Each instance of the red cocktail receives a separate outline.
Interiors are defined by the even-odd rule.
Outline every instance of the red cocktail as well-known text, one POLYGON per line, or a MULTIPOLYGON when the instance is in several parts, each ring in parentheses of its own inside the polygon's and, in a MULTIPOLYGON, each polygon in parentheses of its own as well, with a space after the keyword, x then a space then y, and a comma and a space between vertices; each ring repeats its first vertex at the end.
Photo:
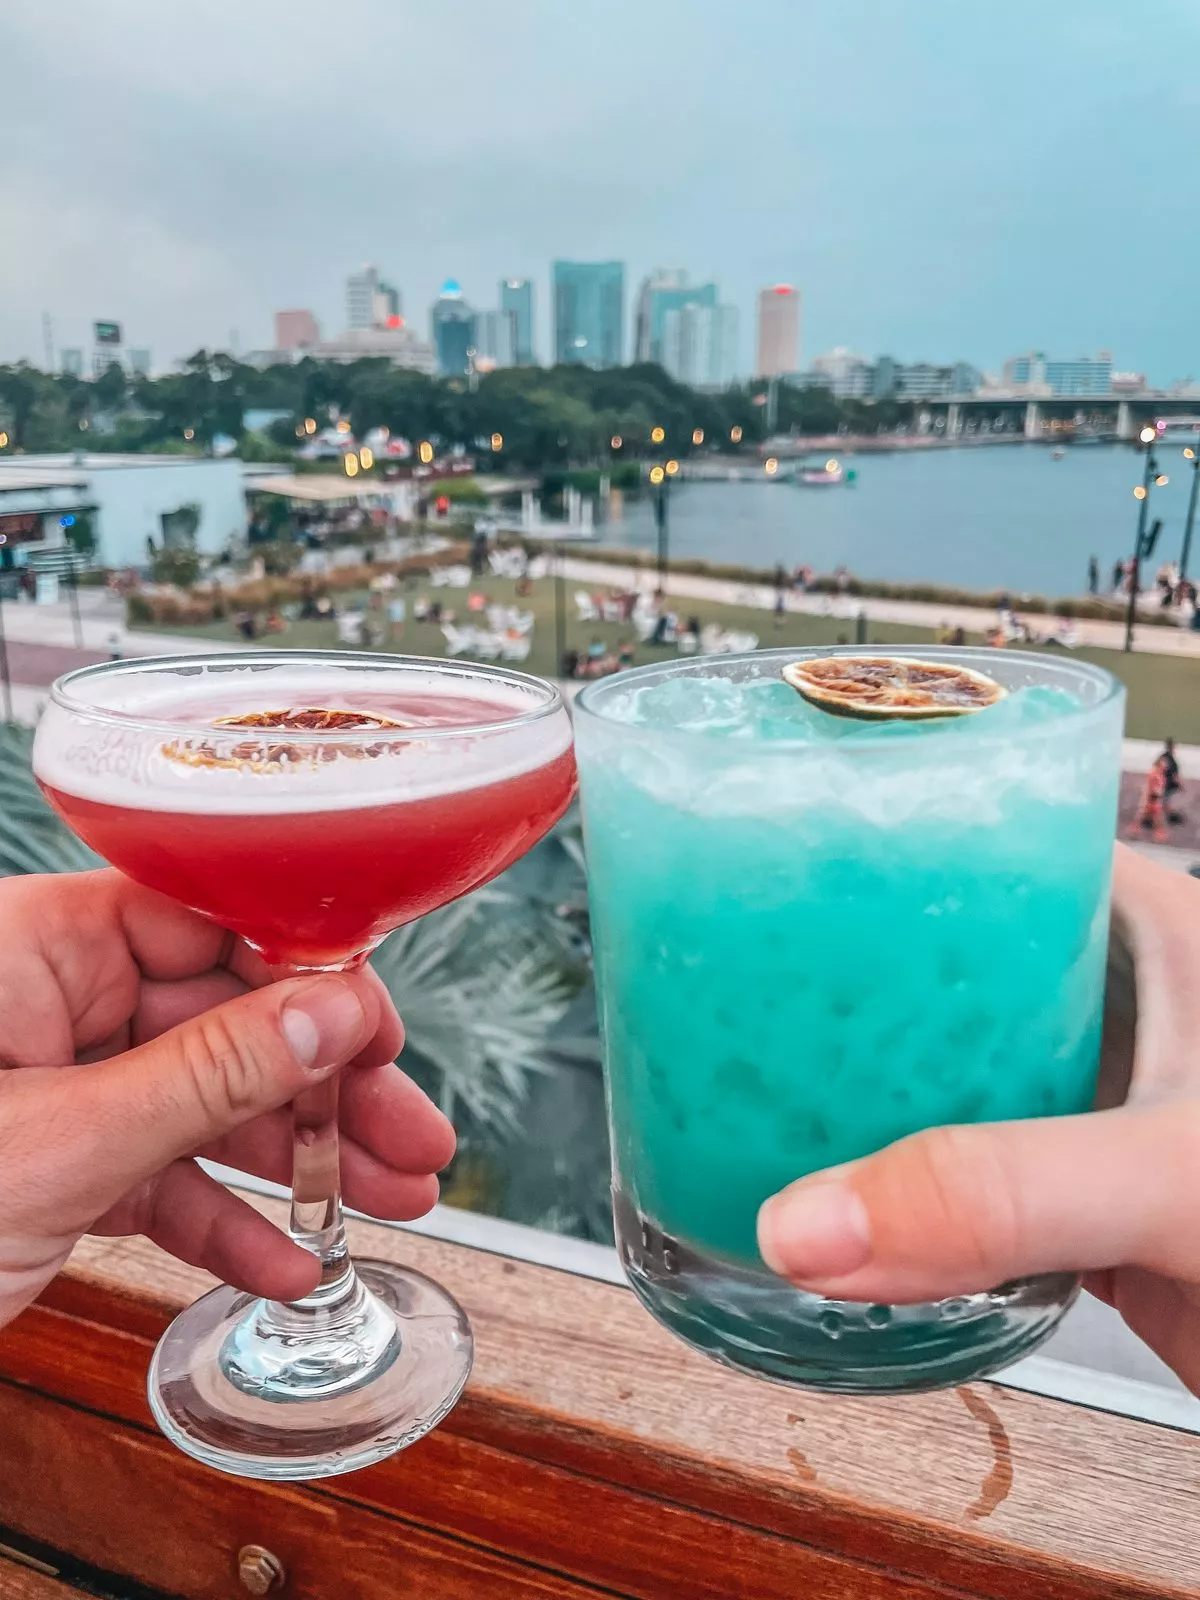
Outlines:
MULTIPOLYGON (((576 779, 568 729, 560 722, 546 728, 496 775, 470 753, 493 753, 471 730, 495 728, 513 718, 514 701, 421 689, 381 692, 364 683, 327 696, 337 707, 311 707, 312 686, 299 685, 299 703, 249 708, 241 702, 263 699, 262 685, 231 684, 225 695, 187 703, 186 723, 160 739, 153 761, 178 765, 181 783, 152 797, 104 778, 87 784, 42 752, 38 764, 45 793, 76 834, 126 874, 202 912, 256 946, 273 965, 333 966, 374 947, 388 932, 487 882, 526 852, 565 811, 576 779), (330 770, 338 762, 358 764, 348 772, 330 770)), ((271 686, 271 699, 283 699, 287 685, 271 686)))
MULTIPOLYGON (((197 909, 259 949, 278 974, 359 963, 389 932, 485 883, 527 851, 566 810, 576 785, 569 718, 554 687, 504 669, 364 654, 250 651, 108 664, 60 679, 38 730, 33 767, 48 798, 76 833, 127 875, 197 909)), ((157 1349, 150 1373, 150 1400, 159 1425, 180 1447, 211 1465, 243 1475, 298 1479, 352 1470, 408 1445, 441 1420, 460 1394, 470 1366, 471 1338, 462 1310, 434 1283, 393 1263, 348 1261, 337 1180, 336 1083, 326 1082, 297 1101, 291 1234, 322 1260, 322 1283, 310 1297, 291 1305, 269 1303, 224 1287, 209 1293, 175 1320, 157 1349)))

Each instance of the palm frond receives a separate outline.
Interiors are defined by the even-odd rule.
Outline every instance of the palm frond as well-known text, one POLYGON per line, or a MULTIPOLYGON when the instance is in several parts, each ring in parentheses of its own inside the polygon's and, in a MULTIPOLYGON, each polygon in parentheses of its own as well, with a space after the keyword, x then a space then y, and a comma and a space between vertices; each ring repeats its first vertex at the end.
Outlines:
POLYGON ((99 858, 71 834, 46 801, 33 776, 31 767, 32 731, 14 724, 0 724, 0 876, 89 869, 99 864, 99 858))

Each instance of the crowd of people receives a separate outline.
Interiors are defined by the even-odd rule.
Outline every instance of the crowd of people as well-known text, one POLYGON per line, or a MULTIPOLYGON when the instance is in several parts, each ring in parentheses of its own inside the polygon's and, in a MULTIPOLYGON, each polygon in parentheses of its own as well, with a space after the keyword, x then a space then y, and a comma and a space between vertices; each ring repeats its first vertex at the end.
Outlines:
MULTIPOLYGON (((1175 612, 1181 624, 1200 630, 1200 593, 1195 582, 1183 575, 1175 562, 1167 561, 1160 564, 1155 573, 1154 588, 1158 593, 1161 609, 1175 612)), ((1112 599, 1123 603, 1127 602, 1132 589, 1136 586, 1139 600, 1147 591, 1142 584, 1138 561, 1131 558, 1115 560, 1111 571, 1108 591, 1112 599)), ((1097 557, 1092 555, 1088 563, 1088 593, 1098 598, 1101 594, 1101 570, 1097 557)))

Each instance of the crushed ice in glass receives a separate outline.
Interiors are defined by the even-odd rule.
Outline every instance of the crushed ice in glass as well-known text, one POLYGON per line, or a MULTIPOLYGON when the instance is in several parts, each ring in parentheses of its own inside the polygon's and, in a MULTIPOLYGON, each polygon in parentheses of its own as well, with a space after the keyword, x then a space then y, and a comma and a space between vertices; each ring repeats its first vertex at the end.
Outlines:
POLYGON ((1064 690, 1043 685, 1015 689, 997 704, 969 715, 936 719, 871 721, 833 715, 807 702, 782 679, 760 679, 742 684, 718 675, 682 674, 616 696, 606 709, 609 716, 635 726, 703 734, 716 738, 825 744, 851 738, 858 742, 933 737, 961 737, 966 730, 1008 733, 1057 718, 1080 704, 1075 696, 1064 690))

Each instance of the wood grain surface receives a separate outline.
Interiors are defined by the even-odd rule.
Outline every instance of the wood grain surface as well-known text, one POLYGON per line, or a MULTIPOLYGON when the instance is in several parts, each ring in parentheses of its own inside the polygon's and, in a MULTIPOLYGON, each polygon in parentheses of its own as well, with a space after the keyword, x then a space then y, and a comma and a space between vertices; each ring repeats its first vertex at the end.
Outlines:
POLYGON ((0 1554, 0 1600, 64 1600, 78 1592, 70 1585, 21 1563, 11 1560, 0 1554))
POLYGON ((305 1488, 244 1484, 204 1471, 176 1453, 153 1431, 143 1393, 149 1347, 173 1312, 209 1283, 140 1240, 86 1241, 48 1296, 0 1337, 0 1508, 0 1520, 104 1567, 168 1589, 148 1571, 174 1537, 197 1576, 185 1595, 226 1595, 231 1542, 288 1542, 297 1594, 339 1600, 344 1595, 586 1594, 779 1600, 969 1595, 1064 1600, 1200 1596, 1200 1450, 1192 1436, 983 1383, 933 1396, 886 1400, 828 1397, 741 1378, 696 1355, 656 1326, 626 1290, 368 1224, 351 1223, 355 1253, 406 1261, 444 1282, 470 1313, 477 1339, 476 1368, 463 1403, 434 1436, 379 1467, 305 1488), (174 1511, 163 1521, 118 1512, 148 1482, 174 1511), (361 1590, 332 1588, 331 1544, 343 1550, 361 1590), (399 1550, 412 1582, 388 1589, 386 1550, 399 1550), (191 1558, 208 1541, 220 1558, 191 1558), (80 1451, 98 1470, 79 1474, 80 1451))

